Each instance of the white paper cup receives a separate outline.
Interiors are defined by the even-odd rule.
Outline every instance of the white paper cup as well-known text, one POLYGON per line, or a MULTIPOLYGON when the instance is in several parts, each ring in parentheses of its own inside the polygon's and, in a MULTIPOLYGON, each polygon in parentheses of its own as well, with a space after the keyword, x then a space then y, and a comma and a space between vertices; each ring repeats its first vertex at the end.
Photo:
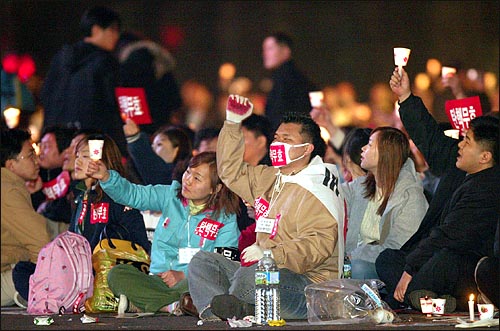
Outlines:
POLYGON ((456 139, 459 139, 460 135, 460 131, 457 129, 447 129, 449 130, 444 130, 444 134, 449 137, 456 139))
POLYGON ((456 74, 456 68, 452 67, 443 66, 441 70, 441 76, 444 78, 450 75, 452 75, 456 74))
POLYGON ((95 161, 96 160, 100 160, 102 157, 102 150, 104 142, 104 140, 90 140, 88 142, 89 144, 89 148, 90 158, 95 161))
POLYGON ((3 114, 5 118, 6 124, 9 129, 15 128, 18 126, 21 112, 20 109, 11 107, 4 110, 3 114))
POLYGON ((316 91, 312 92, 309 92, 309 96, 311 105, 313 107, 321 107, 321 106, 323 102, 324 95, 322 91, 316 91))
POLYGON ((406 66, 410 55, 411 50, 407 48, 394 48, 394 61, 396 66, 406 66))
POLYGON ((438 298, 436 299, 432 299, 432 313, 435 314, 440 315, 444 314, 446 299, 438 298))
POLYGON ((433 311, 433 307, 432 298, 426 297, 422 297, 424 298, 420 298, 420 302, 422 313, 427 314, 431 314, 433 311))
POLYGON ((480 320, 484 320, 493 319, 494 313, 494 305, 492 304, 477 304, 479 313, 479 318, 480 320))

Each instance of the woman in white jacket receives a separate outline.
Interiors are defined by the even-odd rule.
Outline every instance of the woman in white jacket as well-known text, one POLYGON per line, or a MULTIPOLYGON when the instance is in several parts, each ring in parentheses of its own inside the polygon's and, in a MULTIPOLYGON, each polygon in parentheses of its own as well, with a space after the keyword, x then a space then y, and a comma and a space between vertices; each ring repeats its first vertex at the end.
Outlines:
POLYGON ((428 207, 423 190, 422 181, 415 169, 408 138, 402 131, 391 127, 379 127, 371 132, 369 143, 362 148, 361 161, 361 167, 368 171, 367 175, 359 177, 352 181, 341 186, 342 191, 347 203, 347 215, 349 222, 347 233, 345 252, 350 257, 352 265, 352 279, 374 279, 378 278, 375 266, 375 261, 381 251, 387 248, 400 248, 417 230, 428 207))

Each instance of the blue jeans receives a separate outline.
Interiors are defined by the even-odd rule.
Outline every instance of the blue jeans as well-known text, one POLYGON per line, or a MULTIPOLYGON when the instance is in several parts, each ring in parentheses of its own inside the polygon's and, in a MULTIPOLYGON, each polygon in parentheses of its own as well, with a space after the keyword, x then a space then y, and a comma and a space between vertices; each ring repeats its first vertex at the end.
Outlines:
MULTIPOLYGON (((255 271, 257 264, 247 267, 240 266, 240 262, 232 261, 217 253, 202 251, 198 251, 193 257, 189 264, 188 277, 189 291, 194 304, 200 312, 209 304, 214 296, 224 294, 232 294, 241 300, 250 304, 255 304, 255 271)), ((281 317, 285 319, 303 319, 307 318, 306 298, 304 292, 304 287, 312 283, 305 275, 298 274, 286 269, 280 269, 280 289, 281 317)), ((210 313, 207 315, 203 313, 203 317, 210 317, 210 313)))
POLYGON ((373 263, 363 260, 357 259, 353 259, 352 261, 351 259, 352 269, 352 279, 377 279, 379 278, 376 270, 375 263, 373 263))

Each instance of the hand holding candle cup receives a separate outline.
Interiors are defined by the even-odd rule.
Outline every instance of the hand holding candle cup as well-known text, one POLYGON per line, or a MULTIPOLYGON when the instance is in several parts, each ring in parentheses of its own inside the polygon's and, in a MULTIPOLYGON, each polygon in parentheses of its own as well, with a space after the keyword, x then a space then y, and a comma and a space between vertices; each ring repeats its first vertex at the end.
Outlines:
POLYGON ((322 106, 323 102, 324 96, 322 91, 316 91, 312 92, 309 92, 309 96, 311 105, 313 108, 317 108, 322 106))
POLYGON ((102 150, 104 142, 104 140, 90 140, 88 141, 89 145, 89 148, 90 158, 94 161, 100 160, 102 157, 102 150))
POLYGON ((456 74, 456 68, 452 67, 443 66, 441 70, 441 75, 443 78, 448 77, 452 75, 456 74))
POLYGON ((394 47, 394 62, 396 66, 398 66, 400 76, 402 73, 402 67, 407 65, 407 64, 411 50, 407 48, 396 47, 395 49, 394 47))

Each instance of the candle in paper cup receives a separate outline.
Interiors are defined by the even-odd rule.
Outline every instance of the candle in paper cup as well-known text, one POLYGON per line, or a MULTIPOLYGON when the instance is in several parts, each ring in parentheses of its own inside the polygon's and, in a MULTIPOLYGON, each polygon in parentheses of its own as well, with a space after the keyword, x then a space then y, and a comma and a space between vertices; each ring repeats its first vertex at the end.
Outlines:
POLYGON ((420 301, 422 313, 427 314, 431 314, 433 310, 433 307, 432 298, 425 296, 427 297, 424 297, 420 298, 420 301))
POLYGON ((88 142, 89 144, 89 148, 90 158, 95 161, 98 160, 100 160, 102 157, 102 150, 104 142, 104 140, 89 140, 88 142))
POLYGON ((460 131, 457 129, 447 129, 449 130, 444 130, 444 134, 449 137, 456 139, 459 139, 460 135, 460 131))
POLYGON ((494 313, 494 305, 492 304, 477 304, 479 313, 479 318, 480 320, 484 320, 493 319, 494 313))
POLYGON ((9 107, 3 111, 3 115, 4 115, 7 127, 10 129, 17 127, 19 123, 20 115, 20 109, 12 107, 9 107))
POLYGON ((313 92, 309 92, 309 96, 311 105, 313 107, 319 107, 322 105, 324 96, 322 91, 315 91, 313 92))
POLYGON ((441 70, 441 74, 443 78, 447 77, 447 76, 456 74, 456 68, 452 67, 443 66, 441 70))
POLYGON ((407 48, 396 47, 395 49, 394 47, 394 62, 396 66, 398 66, 400 76, 402 73, 402 67, 407 65, 407 64, 411 50, 407 48))

